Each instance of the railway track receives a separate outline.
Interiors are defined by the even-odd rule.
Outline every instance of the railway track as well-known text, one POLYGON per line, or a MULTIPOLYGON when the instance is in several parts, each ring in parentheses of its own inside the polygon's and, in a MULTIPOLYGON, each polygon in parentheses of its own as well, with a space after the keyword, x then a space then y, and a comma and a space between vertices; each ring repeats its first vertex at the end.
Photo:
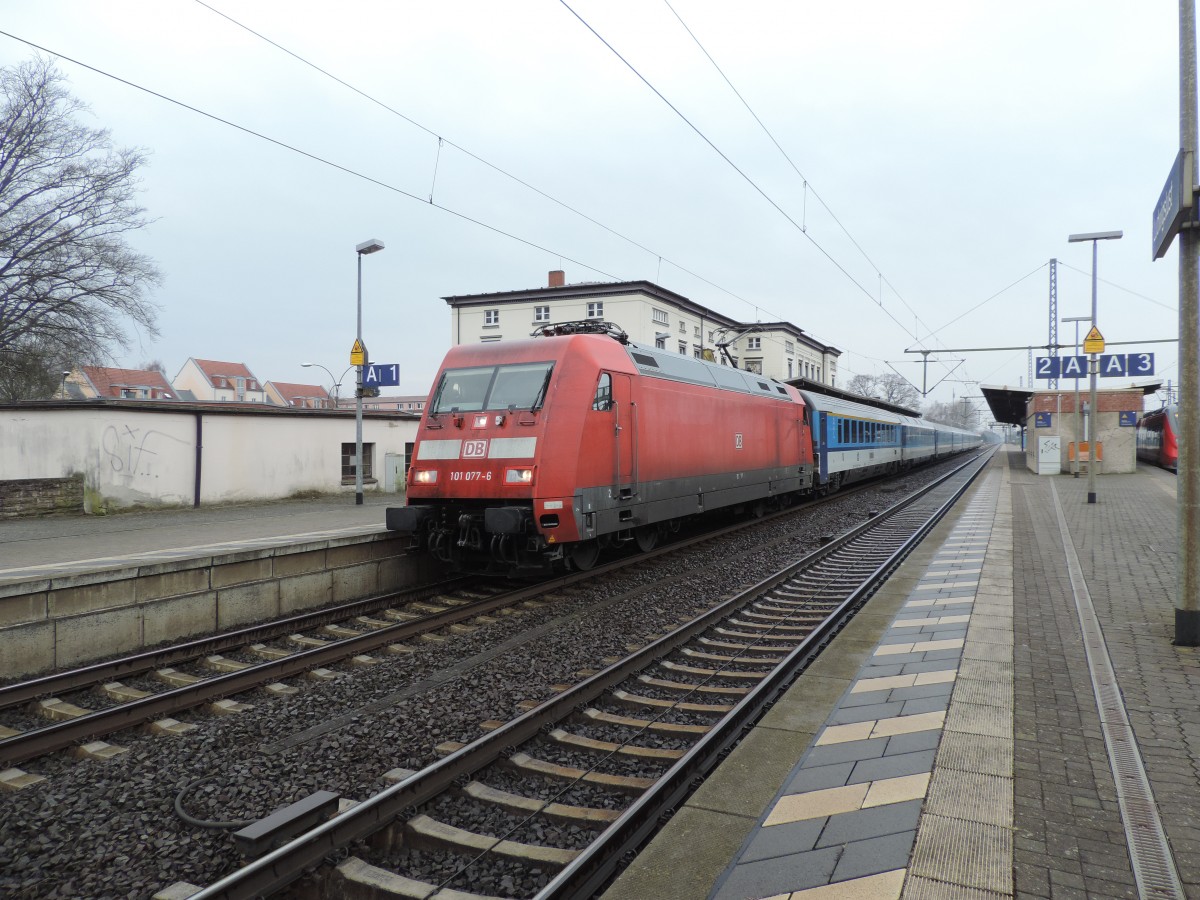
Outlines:
POLYGON ((493 579, 462 577, 420 587, 410 591, 355 601, 0 687, 0 769, 74 746, 83 758, 105 758, 118 751, 100 739, 142 724, 159 733, 180 735, 193 727, 174 716, 205 705, 216 714, 235 713, 249 706, 229 698, 262 689, 281 697, 299 690, 283 681, 301 676, 316 680, 334 676, 327 667, 338 664, 371 665, 373 652, 404 653, 405 642, 446 629, 470 628, 469 622, 562 589, 701 543, 825 503, 840 501, 872 486, 868 483, 833 495, 671 542, 651 552, 617 559, 594 569, 507 590, 493 579))
MULTIPOLYGON (((592 896, 620 869, 621 860, 647 840, 664 814, 678 805, 743 733, 793 681, 962 494, 990 455, 984 454, 837 540, 598 672, 593 673, 512 721, 485 723, 486 734, 467 744, 443 744, 444 758, 421 771, 396 775, 394 785, 314 827, 300 824, 307 800, 257 823, 241 838, 243 851, 257 859, 199 892, 198 898, 267 896, 306 876, 309 889, 347 896, 376 892, 415 897, 530 894, 511 887, 530 880, 515 873, 532 870, 538 877, 538 898, 592 896)), ((320 797, 327 810, 337 797, 320 797)))

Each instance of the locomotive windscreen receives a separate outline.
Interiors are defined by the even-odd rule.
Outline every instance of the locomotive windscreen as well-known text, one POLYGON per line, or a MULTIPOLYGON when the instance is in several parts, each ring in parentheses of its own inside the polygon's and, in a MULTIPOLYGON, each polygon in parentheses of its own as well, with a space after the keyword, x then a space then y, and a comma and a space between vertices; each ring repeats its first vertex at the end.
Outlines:
POLYGON ((552 361, 495 366, 486 366, 447 370, 443 373, 433 404, 432 413, 437 414, 453 411, 503 410, 511 407, 527 409, 537 408, 544 399, 544 394, 553 366, 552 361))

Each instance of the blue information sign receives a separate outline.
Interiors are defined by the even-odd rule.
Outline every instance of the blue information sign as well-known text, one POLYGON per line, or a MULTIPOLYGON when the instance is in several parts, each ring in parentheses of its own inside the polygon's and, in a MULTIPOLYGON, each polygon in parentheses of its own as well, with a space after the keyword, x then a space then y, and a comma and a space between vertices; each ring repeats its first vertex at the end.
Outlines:
POLYGON ((363 372, 363 387, 399 386, 399 369, 398 364, 377 364, 366 365, 363 372))
POLYGON ((1137 413, 1134 411, 1119 411, 1119 427, 1132 427, 1136 425, 1137 421, 1137 413))
MULTIPOLYGON (((1154 353, 1132 353, 1128 354, 1103 354, 1099 356, 1099 377, 1148 377, 1154 375, 1154 353)), ((1088 357, 1084 355, 1056 357, 1036 357, 1035 377, 1041 379, 1053 379, 1082 378, 1088 376, 1088 357)))
POLYGON ((1052 414, 1048 412, 1037 412, 1035 415, 1035 428, 1046 428, 1051 427, 1052 421, 1052 414))

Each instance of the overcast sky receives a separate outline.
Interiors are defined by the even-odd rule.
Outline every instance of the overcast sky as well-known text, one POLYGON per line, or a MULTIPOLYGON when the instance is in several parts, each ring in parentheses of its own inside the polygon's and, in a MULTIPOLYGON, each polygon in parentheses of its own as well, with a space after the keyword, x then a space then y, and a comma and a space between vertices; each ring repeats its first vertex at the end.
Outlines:
MULTIPOLYGON (((446 296, 544 286, 548 270, 563 267, 568 281, 647 279, 731 317, 788 321, 842 350, 839 378, 898 370, 920 386, 919 347, 968 348, 1045 344, 1048 337, 1049 259, 1057 257, 1060 316, 1090 313, 1091 244, 1068 244, 1070 233, 1121 229, 1125 239, 1100 245, 1099 326, 1108 342, 1177 337, 1177 250, 1151 262, 1151 213, 1178 148, 1178 39, 1175 2, 787 2, 776 0, 567 0, 538 0, 301 2, 198 0, 0 0, 6 32, 310 154, 291 151, 59 58, 70 87, 119 144, 149 149, 142 201, 155 222, 134 239, 166 275, 156 294, 162 337, 139 336, 120 365, 160 358, 172 378, 189 356, 245 362, 262 381, 331 382, 309 360, 342 375, 355 336, 355 244, 378 237, 387 249, 364 259, 364 337, 373 361, 401 363, 401 393, 424 394, 451 339, 446 296), (786 152, 789 164, 680 22, 681 18, 786 152), (629 62, 623 63, 580 18, 629 62)), ((1028 353, 1022 349, 933 356, 964 361, 929 398, 979 397, 978 384, 1028 384, 1028 353)), ((1174 343, 1127 347, 1156 353, 1158 375, 1178 380, 1174 343)), ((29 59, 31 47, 0 35, 0 65, 29 59)), ((930 361, 930 385, 953 366, 930 361)), ((1063 324, 1059 340, 1074 341, 1074 325, 1063 324)))

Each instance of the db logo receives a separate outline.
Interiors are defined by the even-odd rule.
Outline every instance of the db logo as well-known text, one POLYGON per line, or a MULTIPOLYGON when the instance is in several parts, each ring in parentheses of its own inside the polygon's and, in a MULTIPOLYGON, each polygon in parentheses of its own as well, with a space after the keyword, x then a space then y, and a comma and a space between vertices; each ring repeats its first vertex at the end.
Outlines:
POLYGON ((487 456, 487 448, 488 444, 487 440, 470 440, 463 443, 462 458, 483 458, 487 456))

